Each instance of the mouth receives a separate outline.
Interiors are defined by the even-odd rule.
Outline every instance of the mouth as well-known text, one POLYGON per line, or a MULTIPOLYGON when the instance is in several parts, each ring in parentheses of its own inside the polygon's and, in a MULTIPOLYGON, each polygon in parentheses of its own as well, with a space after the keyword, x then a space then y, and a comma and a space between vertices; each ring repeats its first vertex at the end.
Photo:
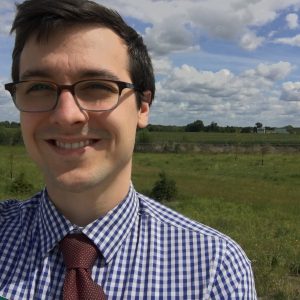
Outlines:
POLYGON ((84 148, 88 146, 90 146, 98 142, 100 140, 92 139, 79 141, 73 142, 68 142, 57 140, 51 139, 53 140, 47 140, 47 142, 56 147, 60 149, 71 150, 75 150, 84 148))

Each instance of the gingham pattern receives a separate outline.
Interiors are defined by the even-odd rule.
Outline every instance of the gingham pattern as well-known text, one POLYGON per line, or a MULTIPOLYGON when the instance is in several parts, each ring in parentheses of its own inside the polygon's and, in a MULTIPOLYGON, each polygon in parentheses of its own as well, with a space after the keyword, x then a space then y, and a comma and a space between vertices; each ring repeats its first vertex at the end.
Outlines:
POLYGON ((0 203, 0 295, 8 299, 60 299, 65 271, 62 256, 58 250, 58 242, 70 232, 81 231, 93 241, 103 255, 103 259, 98 259, 92 270, 92 279, 102 286, 108 299, 184 299, 256 299, 256 295, 250 262, 239 246, 228 237, 210 228, 186 218, 150 199, 138 193, 131 187, 127 197, 115 208, 102 218, 81 229, 73 225, 60 214, 49 200, 45 190, 25 202, 11 200, 0 203))

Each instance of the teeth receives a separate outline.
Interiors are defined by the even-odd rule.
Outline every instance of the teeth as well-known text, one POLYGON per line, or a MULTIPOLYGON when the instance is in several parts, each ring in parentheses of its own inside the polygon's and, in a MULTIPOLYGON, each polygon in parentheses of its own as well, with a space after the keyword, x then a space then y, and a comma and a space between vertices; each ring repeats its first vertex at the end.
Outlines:
POLYGON ((57 141, 55 142, 57 147, 65 149, 77 149, 82 148, 91 144, 91 140, 85 140, 87 141, 83 141, 72 143, 67 143, 59 141, 57 141))

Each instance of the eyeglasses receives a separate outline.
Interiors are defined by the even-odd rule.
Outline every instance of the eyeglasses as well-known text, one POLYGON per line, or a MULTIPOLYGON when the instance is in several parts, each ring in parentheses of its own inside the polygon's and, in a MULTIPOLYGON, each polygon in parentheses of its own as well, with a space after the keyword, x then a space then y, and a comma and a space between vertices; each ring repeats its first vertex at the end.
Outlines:
POLYGON ((84 80, 76 82, 71 85, 61 85, 47 81, 38 81, 32 80, 15 82, 5 84, 5 89, 9 91, 16 107, 23 112, 45 112, 54 110, 56 108, 60 94, 63 90, 67 90, 71 92, 78 107, 83 110, 97 112, 114 110, 118 105, 122 91, 127 88, 140 92, 132 83, 102 79, 96 79, 94 80, 84 80))

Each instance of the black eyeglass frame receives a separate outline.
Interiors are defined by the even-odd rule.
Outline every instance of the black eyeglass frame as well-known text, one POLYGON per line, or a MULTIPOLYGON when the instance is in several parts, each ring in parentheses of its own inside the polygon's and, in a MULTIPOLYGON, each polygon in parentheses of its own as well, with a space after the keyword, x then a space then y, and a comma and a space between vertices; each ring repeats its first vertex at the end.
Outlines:
POLYGON ((17 109, 22 112, 37 113, 53 111, 56 107, 58 103, 59 97, 62 91, 66 90, 70 91, 73 96, 74 100, 76 104, 81 110, 85 111, 98 112, 111 111, 115 109, 119 105, 120 101, 120 97, 123 90, 127 88, 132 89, 137 92, 142 94, 143 92, 139 89, 132 83, 115 80, 98 78, 88 79, 78 81, 70 85, 61 85, 51 81, 26 80, 13 82, 4 84, 5 89, 10 93, 14 103, 17 109), (118 87, 119 92, 118 95, 118 100, 112 108, 108 109, 97 110, 87 109, 83 108, 78 101, 75 92, 75 86, 80 83, 84 82, 93 81, 97 81, 97 80, 106 82, 110 82, 115 83, 118 87), (56 87, 56 101, 53 107, 47 110, 40 110, 36 111, 24 110, 18 107, 15 98, 16 85, 25 82, 39 82, 51 84, 56 87))

